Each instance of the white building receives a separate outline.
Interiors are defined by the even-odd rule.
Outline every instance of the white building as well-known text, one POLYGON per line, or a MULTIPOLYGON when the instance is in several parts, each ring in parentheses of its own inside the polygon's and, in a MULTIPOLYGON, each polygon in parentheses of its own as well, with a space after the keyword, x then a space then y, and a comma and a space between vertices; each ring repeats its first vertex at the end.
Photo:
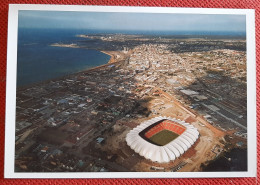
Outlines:
POLYGON ((129 146, 137 153, 142 156, 155 162, 166 163, 174 160, 179 157, 184 153, 195 143, 199 136, 198 130, 193 126, 183 121, 168 117, 162 117, 160 116, 144 122, 139 125, 128 133, 126 137, 126 141, 129 146), (179 136, 163 146, 159 146, 150 142, 143 138, 140 134, 143 130, 147 129, 150 126, 156 123, 165 120, 170 120, 173 124, 171 128, 179 127, 183 129, 179 136))

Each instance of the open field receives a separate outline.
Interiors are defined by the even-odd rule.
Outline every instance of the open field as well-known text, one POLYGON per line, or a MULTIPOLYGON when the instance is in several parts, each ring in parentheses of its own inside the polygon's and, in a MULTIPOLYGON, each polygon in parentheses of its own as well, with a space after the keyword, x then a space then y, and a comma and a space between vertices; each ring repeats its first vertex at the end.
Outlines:
POLYGON ((167 144, 178 137, 179 135, 168 130, 163 130, 155 134, 151 137, 148 139, 150 140, 154 143, 160 146, 163 146, 167 144))

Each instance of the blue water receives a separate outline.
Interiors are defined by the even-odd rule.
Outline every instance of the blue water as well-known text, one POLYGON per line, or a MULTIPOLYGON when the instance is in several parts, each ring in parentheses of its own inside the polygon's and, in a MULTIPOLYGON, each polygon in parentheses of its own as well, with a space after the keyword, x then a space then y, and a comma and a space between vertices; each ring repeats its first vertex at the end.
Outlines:
POLYGON ((28 85, 63 76, 84 70, 85 69, 97 66, 104 64, 108 62, 111 57, 99 51, 77 48, 71 48, 53 47, 49 44, 58 43, 72 43, 78 40, 82 40, 82 38, 74 37, 78 34, 85 34, 84 30, 59 30, 37 29, 18 29, 18 48, 17 71, 17 87, 21 86, 28 85))
POLYGON ((242 35, 245 33, 234 33, 222 32, 218 33, 212 32, 163 32, 141 31, 124 31, 110 30, 106 31, 94 30, 56 29, 39 29, 19 28, 18 33, 18 48, 17 71, 17 87, 27 85, 55 78, 81 71, 85 69, 101 65, 109 62, 110 56, 95 50, 91 50, 78 48, 69 48, 53 47, 49 44, 60 43, 68 44, 77 42, 79 40, 83 40, 83 38, 74 37, 79 34, 117 33, 129 34, 160 35, 219 35, 242 35))

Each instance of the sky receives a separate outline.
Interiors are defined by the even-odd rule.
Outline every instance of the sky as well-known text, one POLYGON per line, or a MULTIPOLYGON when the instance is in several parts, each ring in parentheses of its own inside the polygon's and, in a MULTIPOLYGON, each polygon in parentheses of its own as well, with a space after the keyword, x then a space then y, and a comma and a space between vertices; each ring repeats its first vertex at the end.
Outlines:
POLYGON ((183 31, 188 31, 225 32, 246 32, 246 15, 233 15, 223 14, 219 15, 215 14, 177 14, 161 13, 157 14, 147 13, 119 13, 97 12, 56 11, 36 11, 20 10, 18 22, 19 24, 19 28, 29 28, 66 29, 71 28, 69 29, 104 30, 133 31, 183 31))

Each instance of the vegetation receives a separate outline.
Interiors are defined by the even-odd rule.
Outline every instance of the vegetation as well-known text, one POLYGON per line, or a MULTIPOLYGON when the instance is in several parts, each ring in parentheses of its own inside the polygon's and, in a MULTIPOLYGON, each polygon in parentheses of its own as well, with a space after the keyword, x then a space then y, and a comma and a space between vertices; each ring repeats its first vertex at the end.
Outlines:
POLYGON ((154 135, 150 138, 148 139, 150 140, 154 143, 159 145, 162 146, 167 144, 179 136, 179 135, 171 131, 167 130, 163 130, 159 132, 154 135))

